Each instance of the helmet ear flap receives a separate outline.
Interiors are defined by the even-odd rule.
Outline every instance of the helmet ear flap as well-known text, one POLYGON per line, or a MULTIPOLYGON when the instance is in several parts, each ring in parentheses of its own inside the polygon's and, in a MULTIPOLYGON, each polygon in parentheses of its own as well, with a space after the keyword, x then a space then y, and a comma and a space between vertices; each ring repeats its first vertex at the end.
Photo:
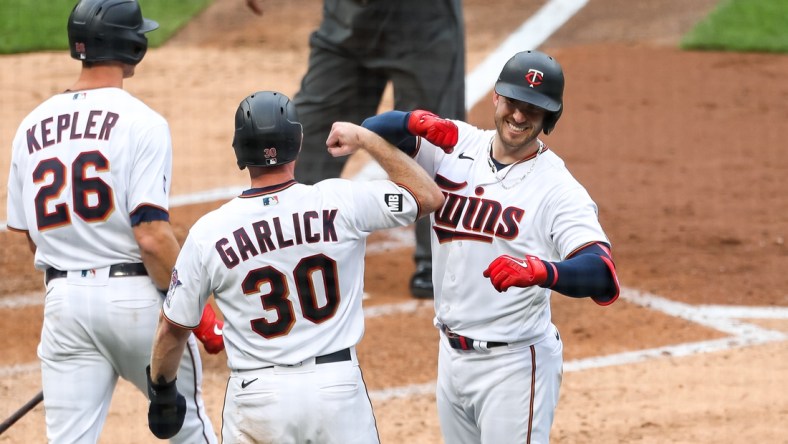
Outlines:
POLYGON ((543 131, 545 135, 549 135, 553 130, 563 111, 563 105, 558 112, 552 113, 546 113, 544 120, 543 131))

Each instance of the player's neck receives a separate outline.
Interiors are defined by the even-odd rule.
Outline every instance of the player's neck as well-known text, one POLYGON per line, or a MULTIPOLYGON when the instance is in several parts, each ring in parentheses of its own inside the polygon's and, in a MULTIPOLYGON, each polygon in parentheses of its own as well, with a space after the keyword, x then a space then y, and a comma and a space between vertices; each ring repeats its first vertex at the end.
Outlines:
POLYGON ((543 143, 537 138, 535 138, 523 146, 518 147, 506 145, 499 137, 494 137, 491 144, 490 151, 491 158, 500 163, 506 165, 512 164, 532 157, 543 147, 543 143))
POLYGON ((77 80, 73 86, 69 90, 74 91, 113 87, 123 89, 123 82, 125 75, 123 66, 119 64, 103 64, 90 67, 83 67, 77 80))
POLYGON ((294 179, 293 171, 292 168, 284 168, 288 165, 283 165, 280 167, 268 167, 262 168, 263 171, 259 172, 251 171, 256 167, 250 167, 251 188, 263 188, 278 185, 294 179))

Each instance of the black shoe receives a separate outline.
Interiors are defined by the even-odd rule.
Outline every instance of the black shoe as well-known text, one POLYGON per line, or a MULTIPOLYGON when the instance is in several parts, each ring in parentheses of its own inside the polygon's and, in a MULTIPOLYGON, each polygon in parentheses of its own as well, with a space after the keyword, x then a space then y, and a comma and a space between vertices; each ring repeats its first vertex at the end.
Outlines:
POLYGON ((413 297, 421 299, 430 299, 434 298, 434 293, 432 281, 432 269, 430 263, 422 263, 417 265, 416 271, 413 275, 410 282, 410 290, 413 297))

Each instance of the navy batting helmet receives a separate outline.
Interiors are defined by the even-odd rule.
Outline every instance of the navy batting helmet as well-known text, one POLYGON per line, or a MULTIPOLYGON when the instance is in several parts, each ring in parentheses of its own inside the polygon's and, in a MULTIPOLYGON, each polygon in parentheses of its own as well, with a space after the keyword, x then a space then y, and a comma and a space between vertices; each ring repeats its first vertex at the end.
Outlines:
POLYGON ((528 50, 516 54, 506 62, 495 85, 495 92, 500 95, 534 105, 547 111, 543 129, 545 134, 549 134, 553 129, 563 111, 563 103, 564 75, 561 67, 555 59, 541 52, 533 50, 528 50))
POLYGON ((294 161, 297 157, 300 150, 303 136, 302 126, 299 120, 293 103, 288 97, 278 92, 260 91, 246 97, 238 106, 235 117, 235 132, 232 145, 235 151, 238 166, 243 169, 247 166, 265 167, 281 165, 294 161))
POLYGON ((70 48, 72 58, 88 62, 117 61, 132 65, 138 64, 147 52, 148 41, 144 33, 157 29, 159 25, 154 21, 143 17, 137 0, 81 0, 74 8, 70 14, 67 27, 70 48))

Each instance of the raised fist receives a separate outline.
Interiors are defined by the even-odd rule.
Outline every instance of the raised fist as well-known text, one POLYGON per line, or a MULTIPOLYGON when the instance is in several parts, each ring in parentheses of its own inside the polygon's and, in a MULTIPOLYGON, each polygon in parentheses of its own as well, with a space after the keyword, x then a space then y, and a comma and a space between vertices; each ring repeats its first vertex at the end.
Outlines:
POLYGON ((520 287, 526 287, 544 284, 548 278, 546 264, 536 256, 528 255, 523 259, 516 258, 508 255, 502 255, 491 262, 487 269, 483 272, 483 276, 490 279, 492 284, 498 292, 502 292, 513 286, 520 287))
POLYGON ((206 305, 199 325, 193 331, 198 340, 203 343, 205 350, 210 354, 216 354, 224 349, 223 334, 222 335, 223 325, 223 321, 216 318, 215 312, 211 305, 206 305))
POLYGON ((434 145, 439 146, 445 153, 451 153, 458 140, 458 127, 451 121, 440 117, 428 111, 422 110, 415 110, 409 113, 407 124, 407 129, 411 134, 422 137, 434 145))

